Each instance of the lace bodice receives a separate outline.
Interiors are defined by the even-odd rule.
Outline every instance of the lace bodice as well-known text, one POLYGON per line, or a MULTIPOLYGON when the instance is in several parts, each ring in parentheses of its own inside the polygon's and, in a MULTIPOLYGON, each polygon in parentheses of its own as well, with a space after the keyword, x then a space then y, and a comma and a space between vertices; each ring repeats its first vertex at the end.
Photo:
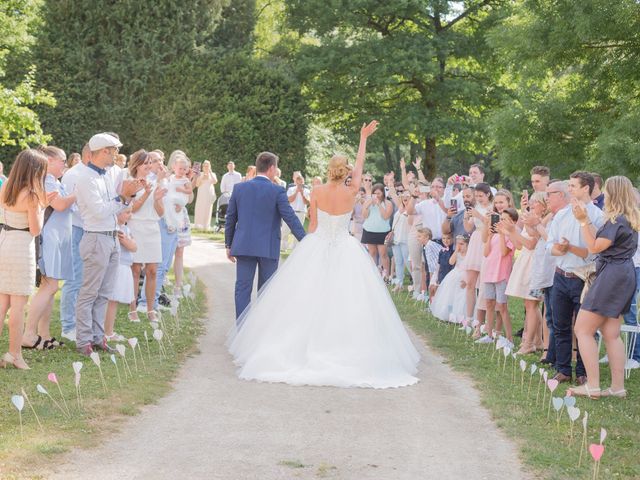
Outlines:
POLYGON ((330 242, 336 241, 342 238, 349 238, 349 231, 348 229, 351 216, 351 211, 341 215, 332 215, 317 208, 318 225, 315 234, 325 239, 330 242))

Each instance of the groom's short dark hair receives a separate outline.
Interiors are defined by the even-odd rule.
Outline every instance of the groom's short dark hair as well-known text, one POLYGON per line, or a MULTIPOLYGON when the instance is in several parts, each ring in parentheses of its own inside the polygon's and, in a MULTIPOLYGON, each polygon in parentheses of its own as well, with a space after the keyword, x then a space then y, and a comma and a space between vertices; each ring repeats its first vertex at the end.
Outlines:
POLYGON ((278 160, 278 156, 270 152, 261 152, 256 159, 256 167, 257 173, 264 173, 268 171, 271 166, 277 166, 278 160))

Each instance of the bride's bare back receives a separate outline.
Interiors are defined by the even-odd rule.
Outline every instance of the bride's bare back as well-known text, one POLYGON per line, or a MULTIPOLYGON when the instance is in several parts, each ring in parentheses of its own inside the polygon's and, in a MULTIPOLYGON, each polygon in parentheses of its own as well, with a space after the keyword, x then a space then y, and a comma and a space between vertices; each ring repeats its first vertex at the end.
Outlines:
POLYGON ((333 216, 344 215, 351 212, 354 207, 356 195, 360 187, 363 168, 366 150, 366 144, 367 138, 375 132, 379 123, 374 120, 370 124, 362 126, 360 137, 360 143, 356 159, 355 165, 351 174, 352 180, 350 186, 346 186, 343 179, 337 179, 316 187, 312 190, 310 209, 310 219, 309 232, 314 232, 317 227, 317 210, 319 209, 328 214, 333 216))
POLYGON ((317 208, 331 215, 341 215, 352 212, 355 201, 356 190, 341 183, 330 182, 315 188, 311 208, 317 208))

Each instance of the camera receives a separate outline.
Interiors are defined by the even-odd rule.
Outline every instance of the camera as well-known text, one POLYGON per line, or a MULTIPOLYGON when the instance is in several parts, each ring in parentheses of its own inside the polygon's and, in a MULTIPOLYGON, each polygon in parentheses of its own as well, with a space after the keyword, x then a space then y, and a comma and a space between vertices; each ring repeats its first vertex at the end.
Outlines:
POLYGON ((491 230, 495 232, 495 227, 500 221, 500 214, 496 213, 492 213, 491 216, 490 223, 491 221, 491 230))

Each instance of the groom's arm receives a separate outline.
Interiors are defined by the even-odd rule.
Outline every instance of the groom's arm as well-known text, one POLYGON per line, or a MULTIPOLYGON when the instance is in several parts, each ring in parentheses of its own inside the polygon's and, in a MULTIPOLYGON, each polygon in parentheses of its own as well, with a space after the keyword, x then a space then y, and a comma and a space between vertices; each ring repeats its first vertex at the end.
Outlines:
POLYGON ((284 189, 278 192, 277 201, 277 205, 280 215, 298 241, 302 240, 306 234, 303 227, 292 208, 288 200, 288 198, 284 189))
POLYGON ((236 198, 232 195, 229 202, 225 218, 225 245, 228 254, 231 247, 235 233, 236 226, 237 220, 237 207, 236 198))

